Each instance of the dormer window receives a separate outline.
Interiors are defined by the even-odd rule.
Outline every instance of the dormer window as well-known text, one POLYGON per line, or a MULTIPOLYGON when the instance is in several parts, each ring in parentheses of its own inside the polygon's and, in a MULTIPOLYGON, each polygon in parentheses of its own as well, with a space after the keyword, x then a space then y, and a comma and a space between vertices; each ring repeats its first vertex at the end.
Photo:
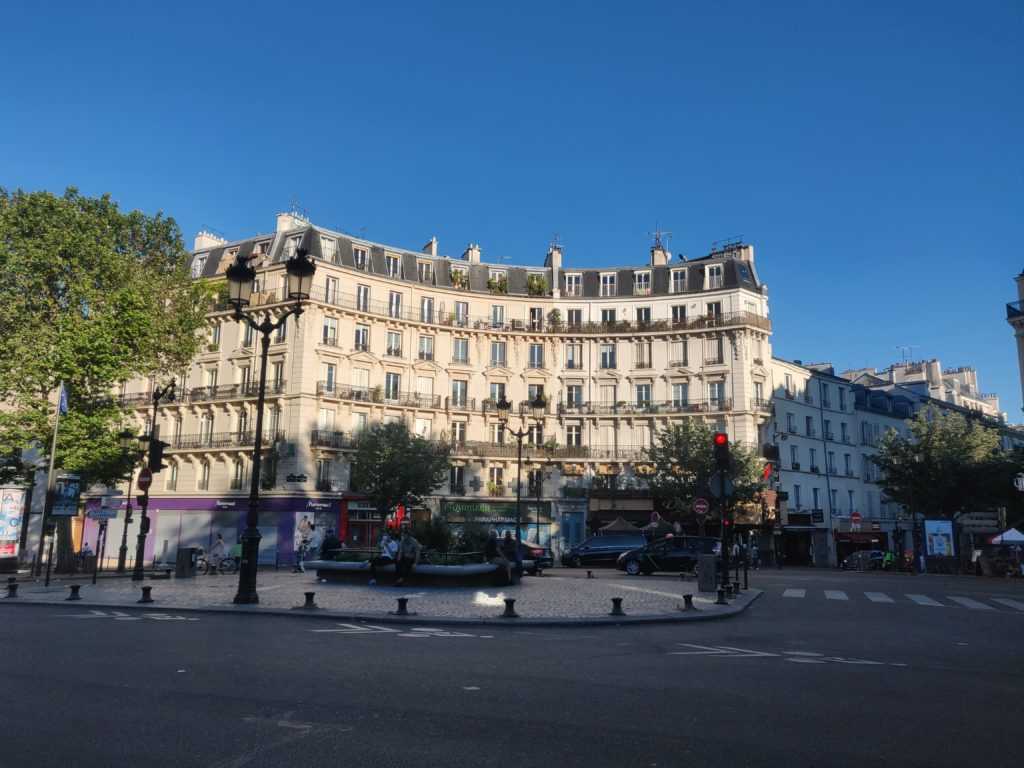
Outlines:
POLYGON ((271 246, 271 241, 264 241, 257 244, 255 249, 257 254, 263 256, 269 254, 271 246))
POLYGON ((191 274, 192 278, 197 278, 201 277, 209 254, 199 254, 194 257, 191 269, 191 274))
POLYGON ((353 256, 355 268, 362 270, 366 269, 368 254, 367 249, 357 246, 353 248, 353 256))
POLYGON ((289 259, 294 256, 296 251, 301 244, 302 236, 300 235, 289 237, 285 243, 284 256, 285 260, 289 259))
POLYGON ((707 267, 707 275, 708 277, 707 286, 709 290, 720 289, 723 285, 723 269, 722 265, 711 265, 707 267))
POLYGON ((577 273, 578 274, 566 274, 566 296, 582 296, 582 275, 577 273))
POLYGON ((337 241, 332 238, 321 236, 321 244, 322 258, 326 261, 335 262, 337 255, 337 241))
POLYGON ((617 275, 614 273, 603 273, 600 277, 600 296, 612 296, 616 295, 617 275))
POLYGON ((683 293, 686 289, 686 270, 681 269, 671 271, 671 289, 672 293, 683 293))
POLYGON ((425 283, 432 284, 433 280, 433 266, 431 262, 424 262, 422 261, 417 263, 417 268, 418 278, 420 282, 425 283))
POLYGON ((388 277, 397 278, 401 277, 401 266, 399 257, 394 255, 386 255, 386 266, 388 277))
POLYGON ((633 286, 634 295, 645 296, 650 295, 651 291, 651 272, 638 272, 634 273, 633 286))
POLYGON ((467 269, 462 267, 451 267, 451 281, 454 288, 465 289, 469 287, 468 273, 467 269))

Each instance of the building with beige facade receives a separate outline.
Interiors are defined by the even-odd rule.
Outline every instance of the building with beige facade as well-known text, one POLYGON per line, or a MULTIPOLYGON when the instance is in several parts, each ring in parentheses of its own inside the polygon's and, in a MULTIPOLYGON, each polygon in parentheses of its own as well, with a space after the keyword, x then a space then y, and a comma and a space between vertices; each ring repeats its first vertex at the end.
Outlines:
MULTIPOLYGON (((567 266, 560 247, 550 246, 541 266, 517 266, 485 262, 481 247, 471 243, 459 257, 441 256, 436 238, 416 252, 321 228, 294 214, 280 214, 274 232, 228 243, 206 232, 197 236, 191 268, 194 279, 219 280, 236 256, 253 256, 258 276, 251 309, 273 315, 283 308, 284 263, 299 247, 309 249, 317 264, 313 294, 304 311, 271 340, 266 404, 262 559, 288 562, 293 554, 293 531, 303 515, 339 532, 353 546, 373 540, 381 520, 348 480, 352 436, 368 424, 401 420, 421 436, 452 443, 451 475, 423 509, 457 524, 470 515, 503 529, 515 522, 516 445, 500 427, 494 403, 504 397, 516 404, 511 426, 530 429, 523 469, 523 514, 528 538, 550 544, 555 551, 582 538, 593 517, 610 518, 617 510, 589 504, 590 489, 610 477, 642 486, 644 453, 659 429, 676 420, 699 417, 730 433, 732 440, 755 445, 770 408, 771 354, 767 291, 758 279, 752 246, 735 243, 695 259, 674 258, 658 241, 640 266, 596 268, 567 266), (535 424, 520 407, 541 394, 547 402, 544 418, 535 424)), ((152 557, 171 555, 179 545, 203 544, 220 532, 232 543, 244 524, 259 372, 258 340, 225 309, 210 313, 203 351, 181 378, 176 401, 159 407, 158 434, 169 443, 169 466, 154 481, 152 557)), ((152 385, 139 381, 126 386, 123 396, 144 419, 152 385)))

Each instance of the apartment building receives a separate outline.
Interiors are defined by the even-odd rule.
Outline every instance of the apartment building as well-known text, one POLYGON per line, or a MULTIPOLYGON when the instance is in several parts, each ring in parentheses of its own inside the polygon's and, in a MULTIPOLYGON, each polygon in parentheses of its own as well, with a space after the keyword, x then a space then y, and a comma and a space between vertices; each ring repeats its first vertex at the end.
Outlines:
MULTIPOLYGON (((480 246, 471 245, 458 257, 441 256, 434 238, 420 252, 378 243, 317 226, 295 214, 280 214, 274 232, 228 243, 206 232, 196 237, 191 276, 217 282, 236 256, 253 257, 259 278, 252 309, 273 314, 281 309, 284 263, 299 247, 309 249, 318 267, 308 308, 271 339, 265 422, 269 459, 264 464, 262 515, 264 561, 290 561, 296 522, 304 516, 338 530, 352 546, 372 541, 381 521, 349 481, 351 437, 370 423, 401 420, 422 436, 452 443, 451 475, 419 514, 437 514, 456 524, 471 515, 504 529, 515 524, 515 443, 499 426, 495 403, 504 397, 514 403, 513 427, 530 429, 522 474, 526 535, 558 549, 582 538, 592 512, 589 489, 611 477, 642 482, 644 453, 659 429, 678 419, 700 418, 729 433, 734 441, 755 445, 770 408, 771 356, 767 292, 757 277, 752 246, 734 243, 696 259, 675 258, 658 242, 642 266, 600 268, 568 267, 560 248, 552 246, 538 267, 485 262, 480 246), (543 419, 533 423, 524 404, 540 395, 547 401, 543 419)), ((234 542, 245 515, 259 373, 258 339, 223 306, 210 314, 204 350, 181 376, 177 400, 159 407, 157 430, 170 443, 168 468, 157 477, 152 492, 154 554, 210 540, 218 531, 234 542)), ((151 382, 129 382, 121 396, 145 419, 151 382)))

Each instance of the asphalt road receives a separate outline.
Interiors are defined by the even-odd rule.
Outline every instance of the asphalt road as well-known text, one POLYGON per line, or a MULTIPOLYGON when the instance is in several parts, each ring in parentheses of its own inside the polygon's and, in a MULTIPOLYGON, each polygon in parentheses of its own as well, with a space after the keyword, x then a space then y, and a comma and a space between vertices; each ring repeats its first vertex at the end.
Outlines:
POLYGON ((756 574, 753 581, 767 593, 739 619, 678 625, 588 629, 451 629, 348 626, 318 619, 103 611, 66 607, 0 606, 0 677, 5 695, 0 740, 0 766, 204 766, 211 768, 302 766, 865 766, 1017 766, 1024 664, 1020 641, 1024 615, 1011 601, 1024 601, 1024 589, 998 581, 791 570, 756 574), (914 603, 906 594, 930 595, 938 605, 914 603), (866 593, 890 596, 891 602, 867 599, 866 593))

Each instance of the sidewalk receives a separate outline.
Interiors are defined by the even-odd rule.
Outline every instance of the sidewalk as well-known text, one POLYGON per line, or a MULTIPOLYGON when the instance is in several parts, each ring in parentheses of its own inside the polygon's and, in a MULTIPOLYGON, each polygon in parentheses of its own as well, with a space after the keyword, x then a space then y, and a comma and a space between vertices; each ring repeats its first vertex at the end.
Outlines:
POLYGON ((397 608, 396 598, 408 597, 408 610, 418 615, 413 621, 456 624, 489 622, 564 625, 686 621, 719 619, 740 614, 762 593, 752 588, 725 606, 714 605, 714 594, 698 594, 694 582, 643 579, 612 571, 594 570, 594 579, 587 579, 585 573, 558 569, 542 577, 526 577, 519 585, 502 588, 383 586, 317 582, 314 573, 298 574, 270 571, 258 574, 259 606, 236 606, 231 603, 237 589, 238 575, 133 582, 128 579, 103 578, 95 585, 76 577, 44 587, 42 581, 20 581, 17 600, 0 600, 0 605, 48 604, 82 608, 206 611, 237 613, 282 614, 383 622, 405 620, 390 614, 397 608), (506 598, 514 598, 519 619, 501 619, 506 598), (153 604, 138 605, 142 585, 152 587, 153 604), (301 609, 306 591, 314 592, 318 611, 301 609), (625 616, 609 616, 613 597, 621 597, 625 616), (80 584, 80 602, 68 601, 69 584, 80 584), (680 611, 687 593, 692 593, 695 611, 680 611))

